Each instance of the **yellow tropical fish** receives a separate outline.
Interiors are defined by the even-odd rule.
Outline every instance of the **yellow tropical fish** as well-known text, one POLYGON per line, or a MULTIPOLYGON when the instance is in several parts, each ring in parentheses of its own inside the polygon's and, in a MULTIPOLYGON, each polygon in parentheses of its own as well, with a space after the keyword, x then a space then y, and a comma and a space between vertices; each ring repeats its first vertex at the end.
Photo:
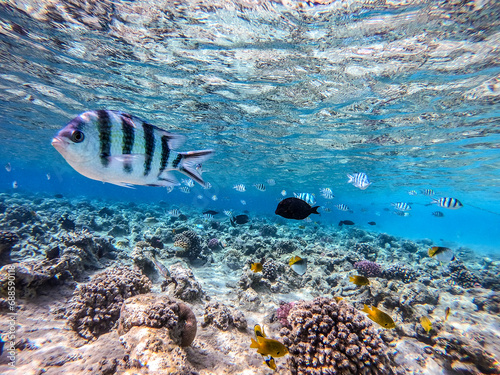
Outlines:
POLYGON ((450 313, 450 309, 448 306, 445 310, 445 319, 443 320, 447 321, 448 318, 450 313))
POLYGON ((370 283, 369 279, 363 276, 357 275, 353 276, 350 276, 348 280, 358 286, 369 285, 370 283))
POLYGON ((261 263, 252 263, 251 268, 252 271, 255 272, 262 272, 263 267, 261 263))
POLYGON ((256 338, 260 336, 265 338, 266 336, 263 328, 258 324, 257 323, 254 327, 254 330, 256 338))
POLYGON ((336 297, 332 297, 338 302, 339 302, 343 300, 343 297, 335 296, 336 297))
POLYGON ((391 317, 387 314, 376 307, 373 306, 369 307, 365 304, 363 309, 362 311, 368 314, 367 317, 371 320, 383 327, 387 329, 391 329, 396 327, 395 323, 391 317))
POLYGON ((265 364, 270 368, 273 370, 276 370, 276 364, 273 357, 269 355, 270 356, 265 357, 264 360, 263 364, 265 364))
POLYGON ((256 348, 258 353, 264 356, 269 355, 273 357, 281 357, 288 354, 288 350, 283 344, 276 340, 272 339, 266 338, 264 331, 261 329, 260 325, 255 325, 254 330, 257 341, 251 338, 251 343, 250 348, 256 348))
POLYGON ((428 249, 428 255, 431 257, 436 259, 441 262, 446 262, 446 263, 451 261, 454 260, 454 254, 452 250, 448 248, 444 247, 440 247, 436 246, 437 247, 432 247, 428 249))
POLYGON ((420 318, 420 322, 422 326, 427 333, 429 333, 432 328, 432 324, 430 320, 427 316, 423 316, 420 318))

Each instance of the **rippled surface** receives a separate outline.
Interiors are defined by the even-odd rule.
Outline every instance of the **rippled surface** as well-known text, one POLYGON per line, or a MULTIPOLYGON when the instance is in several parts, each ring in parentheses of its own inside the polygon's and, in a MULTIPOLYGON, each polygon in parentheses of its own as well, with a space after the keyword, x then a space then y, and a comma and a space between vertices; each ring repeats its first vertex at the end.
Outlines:
POLYGON ((458 191, 487 191, 494 196, 500 186, 499 129, 499 6, 493 1, 460 2, 394 1, 389 5, 376 5, 383 2, 338 1, 326 5, 297 2, 219 2, 75 1, 9 1, 1 6, 0 143, 2 154, 28 161, 57 156, 49 142, 54 132, 78 113, 95 108, 119 109, 135 114, 161 126, 189 135, 187 147, 214 147, 218 153, 207 168, 209 179, 232 185, 232 171, 242 170, 241 183, 271 178, 314 188, 326 180, 345 183, 345 172, 366 170, 378 184, 391 188, 429 183, 430 177, 434 186, 449 186, 451 180, 458 191))

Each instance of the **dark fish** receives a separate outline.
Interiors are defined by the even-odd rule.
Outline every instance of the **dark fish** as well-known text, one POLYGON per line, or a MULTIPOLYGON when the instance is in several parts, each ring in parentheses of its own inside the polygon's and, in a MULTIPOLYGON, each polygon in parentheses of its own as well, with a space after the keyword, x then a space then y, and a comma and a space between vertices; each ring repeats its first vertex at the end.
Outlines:
POLYGON ((376 225, 376 222, 372 221, 368 222, 368 224, 374 226, 372 225, 376 225))
POLYGON ((204 211, 203 214, 204 215, 208 214, 211 215, 217 215, 219 212, 212 210, 206 210, 208 211, 204 211))
POLYGON ((436 211, 432 213, 433 216, 438 217, 442 217, 445 215, 440 211, 436 211))
POLYGON ((0 337, 0 355, 2 355, 3 351, 4 344, 5 342, 1 339, 1 335, 0 337))
POLYGON ((55 194, 54 197, 59 199, 63 198, 63 195, 58 193, 59 194, 55 194))
POLYGON ((320 206, 315 206, 313 207, 303 200, 294 197, 290 197, 283 200, 278 204, 275 214, 276 214, 285 218, 290 219, 300 220, 304 219, 313 213, 318 214, 317 210, 320 206))
POLYGON ((342 220, 344 221, 340 221, 339 224, 340 228, 343 225, 352 225, 356 224, 352 221, 348 220, 342 220))
POLYGON ((234 225, 237 224, 241 225, 246 223, 249 221, 249 217, 246 215, 237 215, 239 216, 231 217, 230 219, 232 226, 236 226, 234 225))

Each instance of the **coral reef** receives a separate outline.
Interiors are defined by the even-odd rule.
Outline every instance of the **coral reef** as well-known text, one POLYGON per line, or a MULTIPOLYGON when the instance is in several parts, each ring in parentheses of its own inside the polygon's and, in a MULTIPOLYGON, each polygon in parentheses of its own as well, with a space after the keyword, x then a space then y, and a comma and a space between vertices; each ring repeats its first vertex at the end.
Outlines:
POLYGON ((297 250, 298 249, 298 245, 294 241, 290 240, 279 240, 281 241, 277 241, 274 247, 276 254, 280 255, 285 254, 291 253, 297 250))
POLYGON ((367 259, 370 260, 375 260, 377 255, 377 249, 372 246, 366 243, 357 243, 353 245, 351 250, 355 253, 362 256, 367 259))
POLYGON ((15 233, 7 231, 0 231, 0 266, 11 263, 12 262, 10 256, 11 250, 14 245, 19 241, 19 236, 15 233))
POLYGON ((267 280, 273 281, 277 279, 279 266, 278 265, 274 260, 270 259, 271 260, 266 260, 262 266, 262 273, 263 277, 269 279, 267 280))
POLYGON ((184 257, 193 260, 201 256, 202 250, 201 241, 199 237, 193 230, 188 230, 176 235, 174 238, 174 246, 175 246, 181 249, 177 250, 175 255, 179 257, 184 257))
POLYGON ((378 264, 374 262, 366 260, 365 260, 354 263, 354 267, 358 272, 360 274, 367 277, 377 277, 381 275, 381 266, 378 264))
POLYGON ((171 339, 178 345, 184 347, 191 345, 196 335, 197 329, 197 323, 195 315, 189 307, 185 304, 165 296, 160 296, 152 294, 143 294, 126 299, 121 308, 118 323, 118 330, 121 335, 125 333, 135 326, 144 326, 154 328, 168 328, 171 339))
POLYGON ((288 320, 288 316, 290 312, 294 305, 294 302, 289 302, 289 303, 282 301, 281 301, 279 306, 276 312, 276 318, 278 319, 282 326, 289 328, 291 328, 291 325, 288 320))
POLYGON ((191 269, 183 267, 179 262, 169 267, 171 279, 165 280, 162 286, 162 290, 167 291, 176 298, 189 302, 198 301, 206 297, 206 294, 203 290, 200 283, 195 278, 191 269))
POLYGON ((111 268, 93 276, 90 282, 78 286, 74 294, 67 312, 68 325, 82 337, 90 340, 110 330, 118 319, 120 314, 120 310, 124 300, 135 295, 149 292, 151 288, 151 283, 147 277, 141 274, 138 270, 126 267, 121 267, 117 268, 111 268))
POLYGON ((450 271, 450 276, 453 281, 459 285, 464 288, 472 288, 476 286, 480 286, 480 282, 477 276, 468 270, 461 260, 455 260, 450 262, 448 266, 450 271))
POLYGON ((417 272, 405 265, 400 263, 397 263, 390 266, 383 270, 382 275, 384 278, 391 279, 398 279, 406 283, 408 283, 417 280, 417 272))
POLYGON ((277 228, 273 225, 266 224, 261 227, 261 232, 260 232, 262 237, 272 237, 276 236, 277 232, 277 228))
POLYGON ((231 309, 225 305, 221 303, 217 302, 213 302, 205 305, 204 320, 202 323, 203 327, 210 325, 212 325, 221 330, 226 331, 231 327, 234 327, 240 330, 246 330, 247 326, 247 321, 242 312, 238 310, 231 311, 231 309))
POLYGON ((319 297, 311 301, 300 301, 296 303, 289 313, 288 318, 291 328, 283 327, 280 332, 284 345, 288 347, 290 354, 287 358, 287 362, 292 374, 306 374, 317 375, 329 373, 350 374, 394 374, 388 354, 388 349, 369 320, 352 306, 343 301, 337 302, 333 299, 319 297))
POLYGON ((210 248, 212 250, 218 249, 220 245, 219 240, 216 238, 212 238, 208 241, 207 245, 209 249, 210 248))

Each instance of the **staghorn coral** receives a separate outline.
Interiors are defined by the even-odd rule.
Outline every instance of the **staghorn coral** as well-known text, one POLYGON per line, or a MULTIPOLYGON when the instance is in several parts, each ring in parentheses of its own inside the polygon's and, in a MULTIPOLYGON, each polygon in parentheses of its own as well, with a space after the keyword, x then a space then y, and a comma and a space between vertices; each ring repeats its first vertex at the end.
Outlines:
POLYGON ((200 238, 199 238, 195 231, 189 230, 179 234, 174 237, 174 246, 175 246, 181 249, 176 252, 176 256, 183 257, 193 260, 201 256, 202 248, 200 238))
POLYGON ((120 314, 120 310, 124 300, 135 295, 149 292, 152 285, 148 278, 140 273, 140 271, 126 267, 121 267, 117 268, 110 268, 92 277, 89 283, 80 285, 74 292, 67 314, 68 323, 73 330, 77 332, 80 336, 89 340, 109 331, 118 319, 120 314))
POLYGON ((381 266, 378 264, 374 262, 366 260, 365 260, 354 263, 354 268, 362 275, 368 277, 376 277, 380 276, 381 272, 381 266))
POLYGON ((185 304, 167 296, 160 296, 149 293, 148 294, 138 295, 127 299, 123 304, 120 311, 118 332, 122 335, 130 330, 133 326, 144 326, 154 328, 167 328, 171 339, 179 346, 184 347, 191 345, 196 335, 197 329, 197 323, 195 315, 189 307, 185 304))
POLYGON ((369 320, 352 306, 343 301, 338 302, 334 299, 319 297, 311 301, 298 301, 290 311, 288 318, 291 328, 283 327, 280 332, 283 337, 283 343, 288 347, 290 354, 287 359, 288 366, 293 374, 319 375, 324 374, 394 374, 388 354, 387 348, 369 320))
POLYGON ((219 329, 226 331, 233 326, 240 330, 245 330, 247 327, 247 323, 246 319, 241 311, 237 310, 232 311, 225 304, 214 302, 209 304, 205 307, 204 320, 201 326, 205 327, 209 325, 213 325, 219 329))
POLYGON ((463 263, 463 262, 459 260, 455 260, 449 263, 450 276, 453 281, 457 284, 464 288, 472 288, 476 286, 480 286, 480 283, 478 277, 469 271, 463 263))
POLYGON ((14 245, 19 241, 19 236, 15 233, 7 231, 0 231, 0 266, 11 263, 12 262, 10 256, 11 250, 14 245))
POLYGON ((417 279, 417 273, 405 265, 400 263, 396 263, 383 270, 382 277, 389 279, 397 279, 401 280, 406 283, 412 282, 417 279))

